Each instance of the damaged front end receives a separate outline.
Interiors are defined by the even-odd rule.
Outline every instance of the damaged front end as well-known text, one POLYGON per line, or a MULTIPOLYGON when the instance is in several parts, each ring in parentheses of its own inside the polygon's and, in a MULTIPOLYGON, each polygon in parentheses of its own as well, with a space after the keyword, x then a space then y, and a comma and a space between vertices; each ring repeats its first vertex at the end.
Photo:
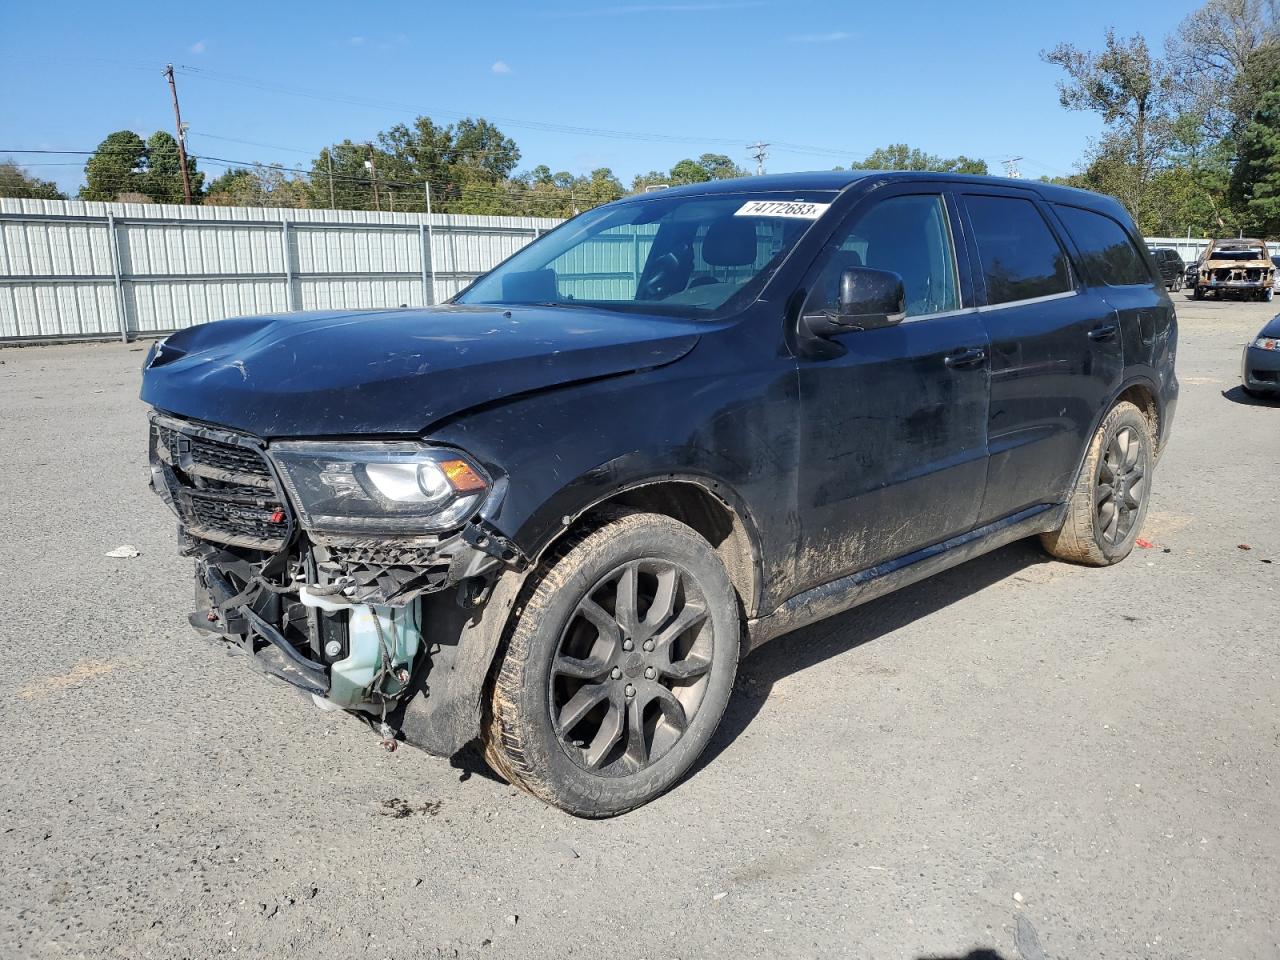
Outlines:
POLYGON ((264 442, 249 435, 153 412, 150 433, 151 486, 177 514, 182 552, 196 559, 196 610, 189 616, 193 627, 240 647, 263 670, 332 705, 378 718, 385 740, 393 742, 395 727, 417 729, 415 742, 432 752, 450 754, 478 733, 480 692, 488 660, 483 650, 459 651, 460 638, 485 620, 481 645, 496 648, 502 612, 487 617, 482 610, 498 581, 517 579, 526 562, 517 549, 484 520, 482 508, 499 501, 504 489, 462 453, 406 442, 264 442))

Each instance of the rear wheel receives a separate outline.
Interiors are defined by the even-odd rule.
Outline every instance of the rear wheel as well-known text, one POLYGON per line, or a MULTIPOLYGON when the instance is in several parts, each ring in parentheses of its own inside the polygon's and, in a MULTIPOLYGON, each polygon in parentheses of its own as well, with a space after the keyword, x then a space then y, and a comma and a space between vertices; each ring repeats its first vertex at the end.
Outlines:
POLYGON ((1061 559, 1096 566, 1110 565, 1124 559, 1131 551, 1145 519, 1154 460, 1154 438, 1149 420, 1135 405, 1124 400, 1111 409, 1095 433, 1061 527, 1040 537, 1049 554, 1061 559))
POLYGON ((649 802, 676 783, 707 745, 727 705, 739 659, 740 627, 737 599, 724 567, 708 542, 687 526, 662 515, 618 512, 607 514, 569 537, 550 557, 521 607, 492 687, 485 741, 486 759, 504 777, 543 800, 577 816, 601 817, 619 814, 649 802))

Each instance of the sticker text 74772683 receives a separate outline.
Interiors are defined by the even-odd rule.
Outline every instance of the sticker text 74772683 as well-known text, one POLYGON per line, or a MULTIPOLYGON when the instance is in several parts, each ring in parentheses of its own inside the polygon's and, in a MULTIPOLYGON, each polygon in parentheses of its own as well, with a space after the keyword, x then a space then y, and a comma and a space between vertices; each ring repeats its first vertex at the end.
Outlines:
POLYGON ((830 204, 804 201, 756 201, 747 201, 735 212, 735 216, 771 217, 816 220, 829 208, 830 204))

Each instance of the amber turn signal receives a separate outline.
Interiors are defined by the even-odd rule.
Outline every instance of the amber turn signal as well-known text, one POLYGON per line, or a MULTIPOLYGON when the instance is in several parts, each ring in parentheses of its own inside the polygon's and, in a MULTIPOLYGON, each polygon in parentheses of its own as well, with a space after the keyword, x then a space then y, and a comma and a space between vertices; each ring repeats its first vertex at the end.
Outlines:
POLYGON ((454 490, 459 493, 479 492, 487 489, 487 483, 469 464, 461 460, 451 460, 440 463, 440 467, 444 472, 454 490))

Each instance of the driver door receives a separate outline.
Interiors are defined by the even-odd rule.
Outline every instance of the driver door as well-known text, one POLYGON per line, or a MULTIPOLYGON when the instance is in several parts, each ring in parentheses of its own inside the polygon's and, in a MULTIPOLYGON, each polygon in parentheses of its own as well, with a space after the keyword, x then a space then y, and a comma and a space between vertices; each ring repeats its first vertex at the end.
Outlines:
POLYGON ((806 346, 800 338, 799 380, 801 447, 798 498, 801 532, 796 588, 804 589, 889 561, 970 530, 975 525, 985 488, 989 383, 988 343, 984 325, 976 309, 956 205, 944 186, 915 183, 888 191, 877 191, 852 211, 810 271, 802 316, 833 307, 842 270, 855 265, 896 272, 903 278, 907 318, 897 325, 852 332, 806 346))

